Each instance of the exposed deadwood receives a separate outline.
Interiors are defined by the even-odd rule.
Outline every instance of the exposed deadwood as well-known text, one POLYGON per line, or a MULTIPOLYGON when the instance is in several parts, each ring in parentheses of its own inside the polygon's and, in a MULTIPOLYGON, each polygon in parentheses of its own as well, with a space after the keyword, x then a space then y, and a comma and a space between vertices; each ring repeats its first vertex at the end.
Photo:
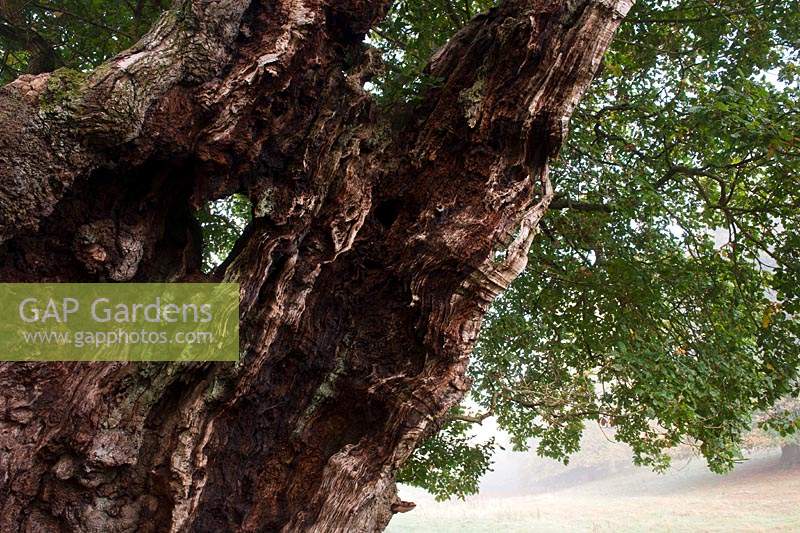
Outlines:
POLYGON ((403 505, 396 497, 393 475, 422 437, 436 427, 467 390, 466 363, 487 305, 524 267, 537 225, 552 198, 547 165, 562 143, 570 114, 595 72, 614 31, 631 4, 628 0, 512 0, 473 21, 431 59, 430 74, 443 80, 414 109, 379 116, 363 88, 376 61, 362 37, 387 7, 380 0, 246 1, 180 1, 139 44, 86 77, 63 72, 24 77, 2 89, 0 101, 0 276, 13 281, 200 280, 199 236, 192 212, 205 201, 240 191, 252 199, 256 216, 225 263, 210 278, 241 283, 242 358, 239 364, 5 364, 1 366, 2 530, 147 531, 370 531, 382 529, 403 505))

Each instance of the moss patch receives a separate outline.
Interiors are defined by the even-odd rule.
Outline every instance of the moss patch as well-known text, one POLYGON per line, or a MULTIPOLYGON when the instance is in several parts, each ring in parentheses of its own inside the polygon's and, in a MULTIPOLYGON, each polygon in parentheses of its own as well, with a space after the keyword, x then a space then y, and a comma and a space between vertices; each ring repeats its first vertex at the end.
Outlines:
POLYGON ((87 76, 86 73, 64 67, 53 72, 48 79, 46 84, 45 89, 40 97, 40 107, 45 113, 50 113, 70 107, 74 102, 78 100, 82 93, 82 89, 87 76))

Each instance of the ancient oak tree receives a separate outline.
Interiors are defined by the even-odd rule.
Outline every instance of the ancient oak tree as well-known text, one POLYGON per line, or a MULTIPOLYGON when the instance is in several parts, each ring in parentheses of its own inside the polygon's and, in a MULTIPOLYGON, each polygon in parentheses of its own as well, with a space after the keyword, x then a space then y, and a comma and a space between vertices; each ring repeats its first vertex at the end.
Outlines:
POLYGON ((363 37, 385 12, 388 2, 377 0, 244 1, 177 0, 138 43, 90 73, 69 70, 23 75, 0 90, 0 278, 4 281, 230 281, 240 283, 241 358, 238 364, 80 364, 6 363, 0 366, 0 470, 2 477, 0 529, 4 531, 369 531, 382 529, 398 506, 393 475, 424 436, 431 434, 468 387, 465 368, 486 307, 524 267, 530 242, 552 196, 547 167, 566 135, 569 117, 594 74, 631 0, 510 0, 471 21, 430 59, 426 74, 435 80, 413 104, 379 114, 364 86, 381 63, 363 37), (235 193, 245 194, 253 202, 253 218, 227 259, 209 275, 201 273, 200 235, 194 213, 203 203, 235 193))

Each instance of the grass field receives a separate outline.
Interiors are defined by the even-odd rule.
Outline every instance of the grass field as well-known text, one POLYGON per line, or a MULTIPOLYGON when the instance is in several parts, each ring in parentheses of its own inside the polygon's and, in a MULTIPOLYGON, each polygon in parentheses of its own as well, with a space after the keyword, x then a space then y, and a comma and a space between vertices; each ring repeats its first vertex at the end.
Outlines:
POLYGON ((465 501, 436 502, 423 493, 412 489, 401 490, 401 497, 415 501, 418 508, 394 518, 388 530, 393 533, 554 532, 589 531, 637 532, 770 531, 800 532, 800 469, 788 470, 779 469, 774 455, 752 459, 727 476, 717 476, 708 472, 699 460, 662 476, 639 469, 632 469, 604 479, 583 483, 576 487, 543 494, 512 496, 476 496, 465 501))

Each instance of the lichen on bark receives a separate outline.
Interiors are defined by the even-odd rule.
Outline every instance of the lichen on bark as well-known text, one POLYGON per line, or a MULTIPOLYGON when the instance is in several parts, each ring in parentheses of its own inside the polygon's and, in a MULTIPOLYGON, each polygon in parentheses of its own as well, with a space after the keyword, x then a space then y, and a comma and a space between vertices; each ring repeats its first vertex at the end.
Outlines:
POLYGON ((86 74, 69 68, 60 68, 49 75, 46 81, 45 88, 39 98, 40 109, 47 115, 55 113, 60 109, 64 109, 65 112, 71 112, 70 109, 82 95, 82 88, 87 76, 86 74))

